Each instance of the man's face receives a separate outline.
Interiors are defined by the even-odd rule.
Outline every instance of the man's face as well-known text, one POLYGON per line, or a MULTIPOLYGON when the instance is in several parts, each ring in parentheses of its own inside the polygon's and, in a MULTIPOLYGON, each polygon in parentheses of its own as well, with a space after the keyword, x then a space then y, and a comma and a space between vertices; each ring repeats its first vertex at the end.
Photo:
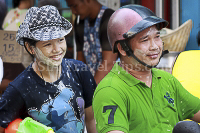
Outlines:
POLYGON ((85 2, 85 0, 66 0, 66 1, 72 12, 74 14, 77 16, 78 15, 80 15, 80 18, 81 20, 85 18, 89 15, 89 10, 88 12, 87 8, 88 10, 87 5, 85 2))
POLYGON ((137 34, 136 35, 133 39, 130 40, 130 44, 135 56, 148 65, 153 66, 158 64, 159 62, 160 57, 162 53, 162 41, 160 37, 160 33, 157 29, 155 25, 153 26, 148 28, 141 32, 137 34))

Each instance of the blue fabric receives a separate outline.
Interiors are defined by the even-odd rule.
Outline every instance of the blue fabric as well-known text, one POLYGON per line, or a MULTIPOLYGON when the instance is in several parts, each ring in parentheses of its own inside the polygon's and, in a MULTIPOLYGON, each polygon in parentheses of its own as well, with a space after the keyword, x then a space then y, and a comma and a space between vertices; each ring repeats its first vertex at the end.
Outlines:
POLYGON ((102 61, 102 50, 99 37, 99 32, 101 19, 106 8, 108 7, 103 6, 102 7, 96 19, 94 27, 90 27, 89 22, 89 18, 86 18, 84 21, 84 44, 83 49, 84 55, 86 62, 87 66, 88 64, 89 69, 93 76, 95 75, 95 71, 96 71, 99 65, 102 61))
POLYGON ((84 129, 84 109, 92 105, 92 99, 96 84, 92 75, 88 69, 86 65, 79 61, 66 59, 63 59, 62 66, 62 73, 59 79, 53 83, 46 82, 38 76, 30 66, 13 81, 8 87, 2 96, 2 98, 0 101, 0 126, 7 128, 8 123, 19 117, 24 113, 28 113, 31 117, 41 123, 53 128, 56 133, 83 133, 84 129))

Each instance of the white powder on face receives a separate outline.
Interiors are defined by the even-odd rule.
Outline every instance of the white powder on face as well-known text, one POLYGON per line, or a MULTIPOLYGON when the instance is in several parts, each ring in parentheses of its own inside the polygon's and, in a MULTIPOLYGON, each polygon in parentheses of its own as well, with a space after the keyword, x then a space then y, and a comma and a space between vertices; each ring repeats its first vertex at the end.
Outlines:
MULTIPOLYGON (((36 58, 38 58, 39 61, 51 67, 56 67, 60 65, 60 64, 57 63, 57 61, 55 61, 45 56, 39 48, 35 47, 33 47, 35 52, 36 58)), ((66 52, 63 52, 62 57, 63 58, 65 53, 66 52)))

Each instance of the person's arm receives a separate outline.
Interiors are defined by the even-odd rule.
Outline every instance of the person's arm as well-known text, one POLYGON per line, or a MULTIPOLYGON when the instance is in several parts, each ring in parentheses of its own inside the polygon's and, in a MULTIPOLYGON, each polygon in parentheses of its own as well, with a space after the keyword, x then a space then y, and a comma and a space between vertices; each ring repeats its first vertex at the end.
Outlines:
POLYGON ((113 54, 112 51, 103 51, 102 54, 102 62, 98 68, 95 74, 94 78, 96 82, 97 85, 107 74, 112 68, 117 58, 117 54, 113 54))
POLYGON ((86 63, 83 52, 81 51, 77 51, 77 60, 81 61, 85 63, 86 63))
MULTIPOLYGON (((112 133, 120 133, 119 131, 128 133, 129 132, 129 128, 127 107, 125 95, 120 92, 121 91, 117 91, 112 87, 104 87, 109 84, 113 81, 111 81, 107 79, 101 82, 96 89, 95 93, 94 94, 92 106, 93 107, 94 115, 96 122, 96 128, 97 132, 111 132, 112 130, 112 133)), ((118 83, 117 80, 115 80, 117 83, 114 84, 118 84, 118 83)))
POLYGON ((200 123, 200 112, 199 110, 196 114, 195 113, 193 118, 190 119, 196 122, 200 123))
POLYGON ((12 80, 7 79, 3 79, 0 85, 0 91, 5 91, 7 86, 8 86, 8 85, 12 80))
POLYGON ((3 127, 0 127, 0 133, 4 133, 5 131, 3 127))
MULTIPOLYGON (((173 77, 175 79, 173 79, 176 90, 176 96, 177 94, 176 100, 177 98, 176 103, 177 103, 176 106, 179 116, 179 120, 181 121, 186 119, 190 119, 197 122, 200 122, 200 99, 192 94, 188 90, 192 90, 191 89, 190 87, 187 91, 187 89, 186 89, 182 86, 181 82, 177 81, 179 80, 173 77), (183 103, 185 104, 182 104, 183 103)), ((184 83, 183 81, 182 83, 184 83)))
POLYGON ((112 68, 114 64, 117 59, 117 54, 113 54, 112 49, 109 42, 107 32, 107 28, 108 22, 110 17, 114 11, 115 10, 110 9, 106 9, 103 15, 101 20, 100 31, 99 36, 100 34, 100 41, 102 49, 102 62, 96 71, 94 77, 97 84, 103 79, 112 68))
POLYGON ((86 128, 88 133, 96 133, 96 126, 94 118, 94 113, 92 109, 92 106, 91 106, 85 109, 85 118, 86 128))

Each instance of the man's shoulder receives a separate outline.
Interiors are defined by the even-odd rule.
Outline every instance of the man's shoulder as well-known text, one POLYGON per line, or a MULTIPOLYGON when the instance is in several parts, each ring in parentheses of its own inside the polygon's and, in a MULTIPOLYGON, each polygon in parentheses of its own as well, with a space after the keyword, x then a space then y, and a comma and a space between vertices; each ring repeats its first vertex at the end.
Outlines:
POLYGON ((101 80, 96 89, 98 90, 99 88, 99 90, 103 88, 112 88, 119 89, 122 87, 120 86, 125 86, 126 84, 122 79, 113 72, 112 71, 110 72, 101 80))

